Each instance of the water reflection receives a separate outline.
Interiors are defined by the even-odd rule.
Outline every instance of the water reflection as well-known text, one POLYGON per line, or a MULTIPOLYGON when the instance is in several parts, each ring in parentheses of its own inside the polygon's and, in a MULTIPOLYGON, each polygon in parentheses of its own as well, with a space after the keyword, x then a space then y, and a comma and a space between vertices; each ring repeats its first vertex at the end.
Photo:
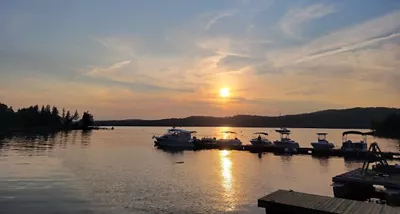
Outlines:
POLYGON ((227 211, 231 211, 235 209, 236 202, 235 201, 234 188, 232 188, 232 183, 233 185, 232 178, 232 162, 230 158, 230 153, 232 152, 225 150, 223 150, 219 152, 220 160, 221 174, 222 182, 222 186, 224 190, 223 199, 224 199, 224 203, 227 208, 227 211))
POLYGON ((14 150, 24 155, 46 155, 47 153, 51 153, 54 148, 57 144, 62 148, 66 148, 68 143, 72 145, 75 144, 75 135, 81 136, 81 141, 83 146, 89 145, 91 141, 91 131, 77 131, 48 132, 42 133, 20 133, 0 136, 1 151, 14 150), (74 136, 71 141, 70 133, 74 136))

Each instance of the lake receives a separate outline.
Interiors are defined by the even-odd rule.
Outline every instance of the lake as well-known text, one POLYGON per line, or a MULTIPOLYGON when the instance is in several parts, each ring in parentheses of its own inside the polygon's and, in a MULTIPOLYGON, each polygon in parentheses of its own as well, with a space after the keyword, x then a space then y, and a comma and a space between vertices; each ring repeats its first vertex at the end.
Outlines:
MULTIPOLYGON (((154 148, 151 136, 165 132, 166 127, 116 127, 116 130, 97 130, 90 132, 75 131, 50 135, 33 136, 22 135, 0 138, 0 209, 2 214, 15 213, 187 213, 266 213, 257 207, 257 199, 278 189, 286 189, 332 196, 331 178, 336 175, 363 166, 361 161, 346 161, 342 158, 317 158, 305 155, 283 156, 265 154, 260 158, 255 154, 244 151, 209 150, 201 151, 168 152, 154 148)), ((248 144, 253 132, 264 131, 270 133, 269 140, 276 140, 279 136, 270 128, 191 127, 187 130, 196 130, 201 135, 212 136, 226 130, 237 131, 243 143, 248 144)), ((328 132, 328 137, 337 147, 341 147, 341 133, 345 130, 301 129, 292 129, 291 137, 304 147, 310 147, 310 143, 316 139, 315 132, 328 132)), ((369 142, 377 141, 383 151, 399 151, 399 142, 395 140, 369 138, 369 142)))

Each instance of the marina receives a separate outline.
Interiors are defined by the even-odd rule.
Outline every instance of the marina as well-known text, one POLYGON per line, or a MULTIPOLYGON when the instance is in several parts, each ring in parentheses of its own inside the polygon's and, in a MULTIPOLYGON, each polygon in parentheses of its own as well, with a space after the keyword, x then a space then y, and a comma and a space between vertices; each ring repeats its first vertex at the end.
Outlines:
MULTIPOLYGON (((280 134, 280 139, 272 142, 267 139, 268 133, 264 132, 257 132, 253 133, 253 137, 249 142, 252 144, 242 144, 242 142, 238 137, 238 133, 233 131, 221 131, 222 136, 218 139, 215 137, 209 137, 198 139, 195 135, 198 131, 190 131, 174 128, 168 129, 166 133, 160 137, 152 136, 155 139, 154 146, 164 150, 208 150, 212 149, 246 151, 253 153, 270 153, 296 155, 309 155, 327 157, 341 157, 353 159, 366 159, 373 156, 372 151, 368 151, 367 137, 372 132, 350 131, 346 131, 342 133, 343 142, 341 148, 334 148, 334 144, 327 141, 326 137, 327 133, 317 133, 317 142, 312 142, 310 147, 300 147, 299 143, 289 138, 291 131, 286 128, 277 129, 274 131, 280 134), (356 142, 347 139, 347 135, 353 135, 362 136, 363 140, 356 142)), ((389 160, 400 159, 400 152, 385 152, 379 151, 381 156, 389 160)))

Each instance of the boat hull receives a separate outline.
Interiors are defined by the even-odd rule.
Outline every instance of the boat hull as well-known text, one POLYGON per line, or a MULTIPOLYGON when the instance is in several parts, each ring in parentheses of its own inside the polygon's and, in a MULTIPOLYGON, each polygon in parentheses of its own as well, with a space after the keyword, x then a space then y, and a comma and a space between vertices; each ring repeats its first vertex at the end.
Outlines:
POLYGON ((300 148, 299 144, 296 142, 289 142, 275 141, 274 144, 277 147, 283 148, 296 149, 300 148))
POLYGON ((266 140, 253 139, 249 141, 251 142, 250 143, 254 146, 272 146, 272 143, 271 142, 266 140))
POLYGON ((238 146, 242 145, 242 142, 240 140, 236 139, 219 139, 218 141, 217 139, 216 145, 221 146, 238 146))
POLYGON ((345 141, 347 142, 343 142, 341 149, 344 151, 348 151, 352 152, 357 151, 362 151, 360 152, 366 151, 368 150, 367 143, 363 142, 355 142, 345 141))
POLYGON ((161 139, 156 139, 155 144, 156 146, 161 147, 178 148, 194 148, 194 144, 192 142, 188 141, 181 141, 161 139))
POLYGON ((327 150, 335 148, 333 147, 335 146, 331 143, 320 143, 315 142, 311 143, 312 147, 317 150, 327 150))

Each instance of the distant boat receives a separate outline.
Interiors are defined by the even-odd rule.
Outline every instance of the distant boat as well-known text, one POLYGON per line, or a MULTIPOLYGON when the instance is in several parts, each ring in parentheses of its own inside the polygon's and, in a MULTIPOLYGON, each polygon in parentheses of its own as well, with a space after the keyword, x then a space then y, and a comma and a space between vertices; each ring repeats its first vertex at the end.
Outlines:
POLYGON ((342 139, 343 141, 341 149, 344 151, 367 151, 367 135, 370 133, 365 133, 358 131, 347 131, 342 133, 342 139), (353 141, 347 139, 347 135, 359 135, 363 137, 363 139, 357 142, 353 142, 353 141))
POLYGON ((319 150, 328 150, 334 148, 334 144, 329 142, 326 138, 327 133, 317 133, 317 142, 312 142, 311 144, 314 149, 319 150))
POLYGON ((222 137, 221 138, 217 140, 217 145, 222 146, 237 146, 242 144, 242 143, 237 137, 237 133, 232 131, 223 131, 225 132, 220 132, 222 133, 222 137))
POLYGON ((250 141, 253 146, 271 146, 272 144, 272 142, 267 139, 268 133, 264 132, 255 132, 254 134, 253 132, 253 137, 250 141))
POLYGON ((155 142, 154 142, 156 146, 164 147, 183 148, 193 148, 194 146, 193 139, 197 139, 194 136, 192 139, 192 135, 196 133, 196 131, 189 131, 181 129, 171 128, 173 129, 168 129, 166 133, 160 136, 153 136, 153 139, 155 139, 155 142))
POLYGON ((280 133, 280 140, 278 140, 274 141, 274 145, 277 147, 279 147, 287 149, 296 150, 299 148, 299 144, 296 141, 292 140, 289 138, 290 134, 290 130, 289 130, 286 128, 282 128, 280 129, 274 130, 279 133, 280 133))

